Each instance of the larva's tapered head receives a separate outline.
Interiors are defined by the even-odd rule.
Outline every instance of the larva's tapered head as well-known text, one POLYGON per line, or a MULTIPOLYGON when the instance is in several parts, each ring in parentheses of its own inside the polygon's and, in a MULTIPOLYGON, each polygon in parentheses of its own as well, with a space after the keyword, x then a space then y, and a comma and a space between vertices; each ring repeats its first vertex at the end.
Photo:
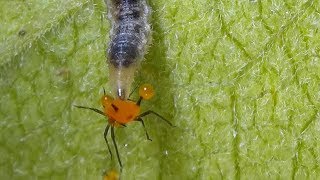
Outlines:
POLYGON ((114 89, 112 90, 115 95, 115 97, 119 98, 123 100, 127 99, 129 95, 132 83, 134 78, 134 74, 136 70, 136 66, 124 67, 115 67, 110 64, 109 63, 110 68, 109 69, 110 87, 111 87, 114 89))

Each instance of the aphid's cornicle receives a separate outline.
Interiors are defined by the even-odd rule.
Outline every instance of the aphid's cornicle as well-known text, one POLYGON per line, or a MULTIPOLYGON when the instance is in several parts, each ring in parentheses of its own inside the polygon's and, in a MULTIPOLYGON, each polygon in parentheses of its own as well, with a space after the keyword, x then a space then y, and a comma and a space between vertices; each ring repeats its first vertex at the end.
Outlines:
POLYGON ((110 40, 109 47, 107 51, 107 61, 109 65, 109 75, 111 88, 114 87, 115 94, 122 99, 127 99, 130 88, 133 81, 134 74, 139 67, 140 63, 144 56, 150 41, 150 35, 151 33, 149 21, 150 13, 150 8, 147 4, 146 0, 105 0, 108 8, 108 16, 111 22, 112 28, 110 34, 110 40))

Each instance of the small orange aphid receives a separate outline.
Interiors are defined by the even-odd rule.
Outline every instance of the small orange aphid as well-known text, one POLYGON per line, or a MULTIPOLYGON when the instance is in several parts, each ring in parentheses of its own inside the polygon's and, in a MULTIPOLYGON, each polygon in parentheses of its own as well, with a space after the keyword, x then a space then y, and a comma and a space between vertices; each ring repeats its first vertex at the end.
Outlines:
POLYGON ((105 174, 103 178, 103 180, 119 180, 119 173, 117 171, 113 170, 110 171, 106 173, 105 174))
POLYGON ((139 94, 140 98, 137 102, 127 99, 128 100, 123 100, 119 98, 115 98, 115 99, 110 96, 106 95, 105 92, 101 99, 101 102, 103 106, 103 111, 93 108, 83 106, 79 106, 75 105, 75 107, 79 108, 88 109, 96 112, 108 118, 108 124, 105 129, 104 136, 110 155, 112 156, 111 150, 107 139, 107 135, 111 126, 111 138, 115 147, 116 152, 118 161, 121 168, 122 168, 122 164, 120 158, 117 146, 115 139, 114 131, 114 127, 122 126, 126 126, 127 123, 134 121, 140 121, 144 129, 148 140, 151 140, 145 127, 142 117, 146 116, 150 114, 154 114, 167 123, 171 126, 174 126, 169 121, 157 113, 153 111, 149 110, 145 112, 141 113, 140 105, 142 100, 147 100, 151 99, 154 95, 154 90, 152 85, 148 84, 143 84, 139 89, 139 94))

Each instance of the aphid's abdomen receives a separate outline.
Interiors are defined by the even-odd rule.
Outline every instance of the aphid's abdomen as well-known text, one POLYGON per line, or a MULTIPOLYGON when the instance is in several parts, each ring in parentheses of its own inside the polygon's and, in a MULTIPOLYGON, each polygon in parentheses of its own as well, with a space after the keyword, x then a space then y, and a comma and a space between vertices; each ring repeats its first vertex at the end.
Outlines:
POLYGON ((145 54, 149 40, 150 32, 150 26, 148 21, 150 13, 150 9, 145 0, 106 0, 109 10, 109 18, 112 23, 112 29, 110 35, 110 42, 108 52, 108 61, 110 69, 110 75, 111 85, 116 88, 116 95, 123 99, 126 99, 132 82, 134 74, 145 54))

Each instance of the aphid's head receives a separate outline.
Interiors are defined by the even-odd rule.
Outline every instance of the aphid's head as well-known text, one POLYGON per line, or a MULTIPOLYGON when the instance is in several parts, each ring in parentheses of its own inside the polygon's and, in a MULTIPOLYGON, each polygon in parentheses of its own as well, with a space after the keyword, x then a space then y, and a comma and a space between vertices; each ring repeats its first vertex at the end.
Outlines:
POLYGON ((103 95, 101 98, 101 103, 104 108, 111 106, 112 102, 112 101, 115 99, 108 95, 103 95))

